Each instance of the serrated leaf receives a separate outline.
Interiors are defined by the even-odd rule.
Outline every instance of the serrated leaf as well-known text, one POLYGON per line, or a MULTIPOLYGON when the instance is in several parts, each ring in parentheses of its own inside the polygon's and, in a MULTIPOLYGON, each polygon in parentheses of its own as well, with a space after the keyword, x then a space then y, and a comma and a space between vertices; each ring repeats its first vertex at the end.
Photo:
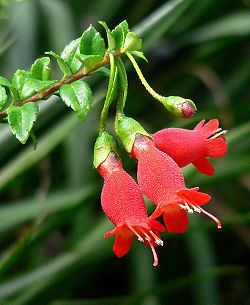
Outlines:
POLYGON ((101 57, 98 55, 87 55, 77 54, 76 57, 80 60, 84 67, 88 68, 86 69, 88 70, 94 66, 102 61, 102 57, 101 57))
POLYGON ((1 76, 0 77, 0 85, 1 85, 8 88, 10 91, 13 98, 15 102, 19 101, 19 96, 17 90, 14 88, 9 80, 1 76))
POLYGON ((142 59, 146 61, 147 62, 148 62, 147 58, 144 56, 143 52, 139 51, 130 51, 129 53, 133 54, 132 55, 142 59))
POLYGON ((0 85, 7 87, 10 87, 12 85, 9 80, 1 76, 0 77, 0 85))
POLYGON ((51 69, 49 66, 50 62, 50 58, 48 57, 42 57, 44 58, 37 59, 34 63, 31 68, 30 77, 36 79, 40 80, 44 80, 46 81, 50 79, 51 73, 51 69))
POLYGON ((42 81, 37 79, 29 78, 28 78, 24 84, 20 93, 20 98, 23 99, 29 97, 35 93, 40 92, 44 90, 55 83, 56 82, 55 80, 47 81, 42 81))
POLYGON ((100 33, 96 31, 96 29, 91 25, 83 34, 81 38, 80 45, 80 53, 83 55, 98 55, 102 58, 104 57, 105 53, 105 46, 104 39, 102 38, 100 33))
POLYGON ((72 41, 66 46, 61 54, 61 58, 69 65, 73 73, 77 72, 81 67, 82 66, 81 62, 77 59, 76 55, 79 54, 80 54, 80 38, 77 39, 72 41))
POLYGON ((59 66, 59 67, 63 73, 64 77, 71 76, 72 74, 72 72, 70 66, 57 54, 52 51, 48 51, 50 52, 46 52, 44 53, 50 55, 56 59, 59 66))
POLYGON ((0 111, 4 108, 7 102, 8 98, 6 94, 6 92, 5 88, 0 85, 0 111))
POLYGON ((33 94, 37 92, 41 91, 45 89, 49 86, 56 82, 57 81, 44 81, 33 78, 30 77, 30 73, 28 71, 22 70, 17 70, 14 75, 12 81, 13 86, 16 88, 19 94, 21 100, 31 96, 33 94))
POLYGON ((8 121, 10 125, 12 132, 16 137, 22 144, 25 144, 29 136, 31 130, 38 117, 39 109, 37 104, 33 102, 29 102, 19 107, 15 106, 13 106, 9 107, 7 111, 8 115, 8 121))
POLYGON ((113 36, 110 30, 107 25, 104 21, 99 21, 99 25, 100 23, 104 28, 106 32, 107 36, 108 44, 108 49, 110 50, 114 50, 115 48, 115 41, 113 36))
POLYGON ((125 51, 137 51, 141 49, 142 44, 142 40, 133 32, 128 32, 125 39, 124 46, 125 51))
POLYGON ((87 83, 81 80, 77 80, 79 81, 76 81, 71 84, 67 84, 63 85, 60 89, 60 95, 62 99, 68 107, 71 107, 77 114, 78 118, 82 121, 84 121, 84 120, 90 111, 92 106, 93 98, 91 89, 87 83))
POLYGON ((114 30, 111 32, 115 41, 115 49, 116 51, 123 48, 126 36, 129 31, 128 24, 126 20, 120 23, 120 24, 116 26, 114 30))

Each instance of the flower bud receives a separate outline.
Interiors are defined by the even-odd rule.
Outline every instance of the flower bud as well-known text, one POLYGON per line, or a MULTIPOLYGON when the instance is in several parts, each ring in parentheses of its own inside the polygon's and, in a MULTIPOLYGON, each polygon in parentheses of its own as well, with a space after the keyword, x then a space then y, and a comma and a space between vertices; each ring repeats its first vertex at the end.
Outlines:
POLYGON ((195 104, 189 99, 187 99, 177 96, 170 96, 163 99, 162 102, 165 108, 169 111, 173 113, 177 116, 179 117, 188 118, 194 115, 197 109, 195 104))

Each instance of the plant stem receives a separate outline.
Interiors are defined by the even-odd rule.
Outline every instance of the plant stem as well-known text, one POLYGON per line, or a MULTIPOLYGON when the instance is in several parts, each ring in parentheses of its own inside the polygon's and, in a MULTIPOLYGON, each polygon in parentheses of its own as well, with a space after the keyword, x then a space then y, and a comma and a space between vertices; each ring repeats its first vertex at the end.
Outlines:
POLYGON ((115 85, 117 76, 117 68, 115 64, 114 56, 111 52, 109 55, 110 67, 110 76, 107 93, 106 96, 101 114, 100 119, 99 128, 99 132, 107 130, 106 129, 106 122, 108 114, 109 107, 112 102, 115 89, 115 85))
POLYGON ((116 61, 118 70, 120 83, 122 88, 122 92, 119 97, 117 105, 117 110, 116 117, 117 117, 122 114, 123 114, 123 112, 127 98, 128 90, 128 83, 126 70, 123 63, 121 59, 118 58, 116 61))
POLYGON ((140 68, 132 55, 128 51, 126 54, 130 60, 136 71, 141 81, 141 82, 145 88, 150 94, 151 95, 157 100, 162 103, 164 99, 164 97, 160 95, 156 92, 155 91, 149 84, 144 77, 140 68))
MULTIPOLYGON (((74 74, 67 78, 59 81, 55 83, 41 92, 37 92, 37 93, 19 102, 18 102, 16 106, 21 106, 29 102, 37 102, 41 100, 45 100, 49 98, 54 93, 59 90, 61 86, 65 84, 69 84, 84 77, 89 75, 93 72, 102 67, 110 62, 110 59, 109 54, 106 54, 101 62, 97 64, 88 70, 84 67, 80 70, 74 74)), ((1 113, 0 111, 0 121, 6 118, 7 117, 7 113, 6 111, 2 111, 1 113)), ((113 54, 114 57, 118 57, 122 55, 123 54, 121 50, 120 50, 113 54)))

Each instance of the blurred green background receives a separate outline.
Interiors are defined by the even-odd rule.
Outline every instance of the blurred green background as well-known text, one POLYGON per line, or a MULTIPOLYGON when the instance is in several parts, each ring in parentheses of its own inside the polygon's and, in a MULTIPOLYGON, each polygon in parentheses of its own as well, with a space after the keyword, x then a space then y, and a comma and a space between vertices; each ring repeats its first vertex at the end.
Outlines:
MULTIPOLYGON (((0 129, 0 181, 1 193, 0 218, 0 305, 112 305, 128 304, 142 305, 227 305, 250 304, 249 283, 247 268, 249 261, 250 231, 248 225, 250 221, 249 204, 247 200, 250 184, 248 151, 250 147, 248 135, 250 63, 249 51, 250 43, 250 2, 246 0, 173 0, 169 1, 139 0, 135 1, 115 0, 46 0, 20 1, 0 0, 0 75, 10 78, 17 68, 28 69, 35 59, 49 50, 60 52, 67 43, 76 38, 92 23, 104 34, 97 21, 104 20, 112 28, 125 18, 133 30, 143 38, 143 50, 149 61, 139 63, 150 84, 162 95, 179 95, 194 100, 199 110, 191 120, 174 119, 145 91, 132 68, 128 64, 129 93, 126 111, 142 123, 151 132, 170 126, 193 128, 199 120, 218 117, 223 128, 228 130, 229 153, 226 157, 212 161, 216 169, 214 177, 207 177, 199 174, 191 167, 185 167, 184 172, 188 187, 200 185, 201 190, 212 195, 213 199, 206 208, 222 221, 223 229, 218 232, 214 223, 198 215, 191 217, 191 225, 184 235, 165 234, 165 247, 157 249, 160 262, 157 268, 153 268, 150 250, 141 244, 134 242, 130 253, 122 259, 116 258, 112 251, 113 238, 103 240, 103 233, 113 227, 100 210, 100 196, 102 181, 92 166, 93 146, 97 132, 99 112, 108 82, 100 76, 89 78, 94 93, 95 107, 84 124, 79 123, 75 115, 55 96, 40 104, 40 115, 35 130, 39 146, 35 152, 30 142, 23 147, 11 134, 9 127, 1 124, 0 129)), ((121 150, 124 167, 135 176, 136 164, 121 150)), ((113 130, 113 107, 110 114, 109 127, 113 130)))

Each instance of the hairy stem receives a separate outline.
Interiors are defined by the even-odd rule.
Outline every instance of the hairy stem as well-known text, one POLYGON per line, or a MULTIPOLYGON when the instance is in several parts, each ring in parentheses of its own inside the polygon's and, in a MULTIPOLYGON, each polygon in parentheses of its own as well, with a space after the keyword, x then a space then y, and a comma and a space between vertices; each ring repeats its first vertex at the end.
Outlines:
MULTIPOLYGON (((61 86, 65 84, 69 84, 82 78, 89 75, 93 72, 109 63, 110 61, 109 54, 106 54, 101 62, 97 64, 88 70, 84 67, 80 70, 74 74, 67 78, 59 81, 50 86, 41 92, 38 92, 27 98, 19 102, 18 102, 16 106, 21 106, 29 102, 37 102, 41 100, 45 100, 49 98, 52 95, 59 90, 61 86)), ((0 111, 0 121, 6 118, 7 117, 7 113, 6 111, 2 111, 1 113, 0 111)), ((121 50, 118 50, 114 55, 114 57, 118 57, 122 55, 123 54, 121 50)))

